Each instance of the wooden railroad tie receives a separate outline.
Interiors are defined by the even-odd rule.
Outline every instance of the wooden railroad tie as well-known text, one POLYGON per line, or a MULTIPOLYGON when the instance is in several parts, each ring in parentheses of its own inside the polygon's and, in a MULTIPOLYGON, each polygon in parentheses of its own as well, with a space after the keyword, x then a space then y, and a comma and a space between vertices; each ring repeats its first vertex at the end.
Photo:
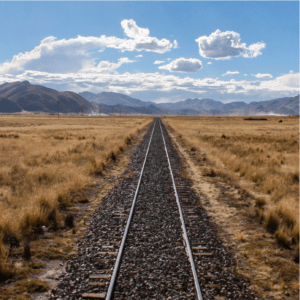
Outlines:
POLYGON ((103 294, 97 294, 85 293, 87 294, 83 294, 82 297, 82 298, 86 298, 101 299, 105 299, 106 295, 107 294, 101 293, 103 294))
POLYGON ((192 247, 193 250, 205 250, 208 248, 204 246, 198 246, 196 247, 192 247))
POLYGON ((111 276, 112 275, 104 274, 92 274, 88 277, 91 279, 109 279, 111 276))
POLYGON ((89 284, 87 285, 94 286, 103 286, 109 283, 103 282, 89 282, 89 284))
POLYGON ((211 256, 214 254, 212 253, 195 253, 192 255, 199 256, 211 256))
POLYGON ((104 255, 117 255, 117 252, 100 252, 97 254, 104 255))

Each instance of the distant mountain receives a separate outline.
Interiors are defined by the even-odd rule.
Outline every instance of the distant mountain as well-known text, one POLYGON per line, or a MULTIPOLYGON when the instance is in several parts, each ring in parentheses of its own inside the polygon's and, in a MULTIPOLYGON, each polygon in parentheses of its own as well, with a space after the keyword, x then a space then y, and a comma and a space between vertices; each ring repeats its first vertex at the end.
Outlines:
POLYGON ((113 106, 102 104, 98 104, 94 103, 99 106, 99 111, 97 111, 101 114, 113 114, 120 115, 118 114, 127 115, 141 114, 156 115, 198 115, 199 113, 198 111, 190 110, 169 110, 160 108, 153 104, 151 104, 147 106, 141 107, 136 107, 138 106, 133 107, 121 105, 117 105, 113 106))
POLYGON ((224 104, 224 108, 222 109, 227 110, 241 108, 246 106, 248 105, 244 102, 229 102, 231 103, 224 104))
POLYGON ((0 113, 8 113, 21 112, 22 110, 22 108, 17 104, 7 98, 3 97, 0 96, 0 113))
POLYGON ((96 94, 89 92, 83 92, 78 94, 82 96, 82 97, 91 102, 95 102, 99 104, 112 105, 123 105, 133 107, 144 107, 155 103, 142 101, 123 94, 111 92, 104 92, 97 94, 96 94))
POLYGON ((69 112, 78 113, 82 111, 85 112, 89 112, 96 108, 95 106, 85 99, 79 95, 73 92, 59 92, 53 89, 47 88, 43 86, 39 85, 31 85, 28 81, 19 82, 7 83, 0 85, 0 96, 5 98, 16 105, 14 112, 19 112, 20 110, 31 111, 36 111, 53 112, 58 110, 65 113, 69 112))
POLYGON ((266 101, 246 103, 242 102, 233 102, 225 104, 221 102, 210 99, 188 99, 174 103, 165 103, 157 104, 150 102, 145 102, 122 94, 110 92, 104 92, 97 94, 86 92, 80 93, 79 95, 73 92, 61 92, 39 85, 32 85, 27 81, 19 82, 7 83, 0 85, 0 112, 5 113, 21 112, 22 110, 29 111, 57 112, 58 108, 60 112, 65 113, 93 113, 91 112, 113 114, 119 113, 126 114, 142 114, 165 115, 199 115, 203 116, 224 115, 266 115, 270 114, 289 115, 299 115, 299 96, 280 98, 266 101))
POLYGON ((242 102, 234 102, 226 104, 222 103, 222 102, 209 99, 206 98, 202 99, 194 98, 196 99, 186 99, 186 100, 173 103, 165 103, 157 104, 160 108, 176 110, 189 109, 200 111, 205 110, 222 110, 233 109, 243 107, 247 105, 246 103, 242 102))
MULTIPOLYGON (((270 113, 286 115, 299 115, 299 95, 296 95, 298 96, 280 98, 272 100, 266 101, 256 102, 252 102, 246 107, 248 112, 266 113, 270 114, 270 113)), ((242 108, 241 113, 243 110, 242 108)))

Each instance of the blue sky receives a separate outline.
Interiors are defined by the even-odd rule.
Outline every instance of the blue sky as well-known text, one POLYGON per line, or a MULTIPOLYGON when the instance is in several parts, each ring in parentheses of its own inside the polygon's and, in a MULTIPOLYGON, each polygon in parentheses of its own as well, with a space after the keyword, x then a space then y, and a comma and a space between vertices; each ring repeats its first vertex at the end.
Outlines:
POLYGON ((0 83, 27 80, 34 84, 41 84, 61 91, 70 90, 76 92, 89 91, 97 93, 104 91, 120 92, 146 101, 165 102, 174 102, 190 98, 210 98, 224 102, 237 101, 251 102, 299 94, 299 2, 295 1, 281 2, 277 1, 255 2, 238 1, 226 2, 103 2, 0 2, 0 37, 1 41, 0 62, 0 83))

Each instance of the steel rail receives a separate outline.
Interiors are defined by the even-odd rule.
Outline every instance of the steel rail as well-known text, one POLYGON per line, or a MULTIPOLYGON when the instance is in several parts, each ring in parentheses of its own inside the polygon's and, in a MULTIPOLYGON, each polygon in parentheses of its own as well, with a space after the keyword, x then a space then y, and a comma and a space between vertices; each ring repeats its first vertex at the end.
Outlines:
POLYGON ((106 294, 106 300, 110 300, 113 294, 114 285, 116 280, 121 260, 124 248, 125 243, 130 225, 135 205, 139 190, 142 177, 149 150, 152 139, 153 134, 156 123, 156 119, 153 128, 148 146, 143 164, 140 175, 137 187, 133 201, 129 215, 126 226, 121 243, 118 253, 115 265, 108 290, 106 294))
POLYGON ((185 240, 186 248, 188 253, 189 259, 191 266, 195 284, 196 289, 198 298, 198 300, 203 300, 200 288, 197 274, 190 245, 188 238, 186 229, 183 216, 179 198, 175 182, 171 165, 166 145, 164 136, 161 125, 161 121, 159 121, 159 123, 162 135, 165 148, 166 155, 168 160, 169 168, 171 174, 176 200, 178 207, 182 226, 184 239, 185 240))

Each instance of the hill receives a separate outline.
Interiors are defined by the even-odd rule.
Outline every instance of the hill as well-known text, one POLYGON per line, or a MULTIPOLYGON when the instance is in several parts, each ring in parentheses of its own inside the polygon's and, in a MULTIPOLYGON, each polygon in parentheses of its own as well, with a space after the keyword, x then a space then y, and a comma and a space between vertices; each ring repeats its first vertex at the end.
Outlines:
POLYGON ((247 104, 243 102, 233 102, 226 104, 222 103, 222 102, 206 98, 202 99, 194 98, 196 99, 187 99, 183 101, 179 101, 174 103, 165 103, 157 104, 157 107, 158 106, 165 109, 180 110, 185 109, 190 109, 199 111, 206 110, 225 110, 238 108, 242 107, 247 106, 247 104))
POLYGON ((59 92, 53 89, 47 88, 43 86, 30 84, 28 81, 7 83, 0 85, 0 97, 3 97, 14 103, 16 105, 14 112, 18 112, 17 106, 23 110, 28 111, 36 111, 53 112, 58 111, 68 113, 66 112, 78 113, 82 111, 85 112, 89 112, 94 109, 94 105, 79 95, 73 92, 59 92))
POLYGON ((0 96, 0 113, 8 113, 21 112, 22 110, 22 108, 17 104, 7 98, 3 97, 0 96))
POLYGON ((89 92, 83 92, 78 94, 82 96, 82 97, 91 102, 95 102, 99 104, 112 105, 123 105, 133 107, 145 107, 154 103, 150 102, 146 102, 123 94, 111 92, 104 92, 97 94, 96 94, 89 92))

